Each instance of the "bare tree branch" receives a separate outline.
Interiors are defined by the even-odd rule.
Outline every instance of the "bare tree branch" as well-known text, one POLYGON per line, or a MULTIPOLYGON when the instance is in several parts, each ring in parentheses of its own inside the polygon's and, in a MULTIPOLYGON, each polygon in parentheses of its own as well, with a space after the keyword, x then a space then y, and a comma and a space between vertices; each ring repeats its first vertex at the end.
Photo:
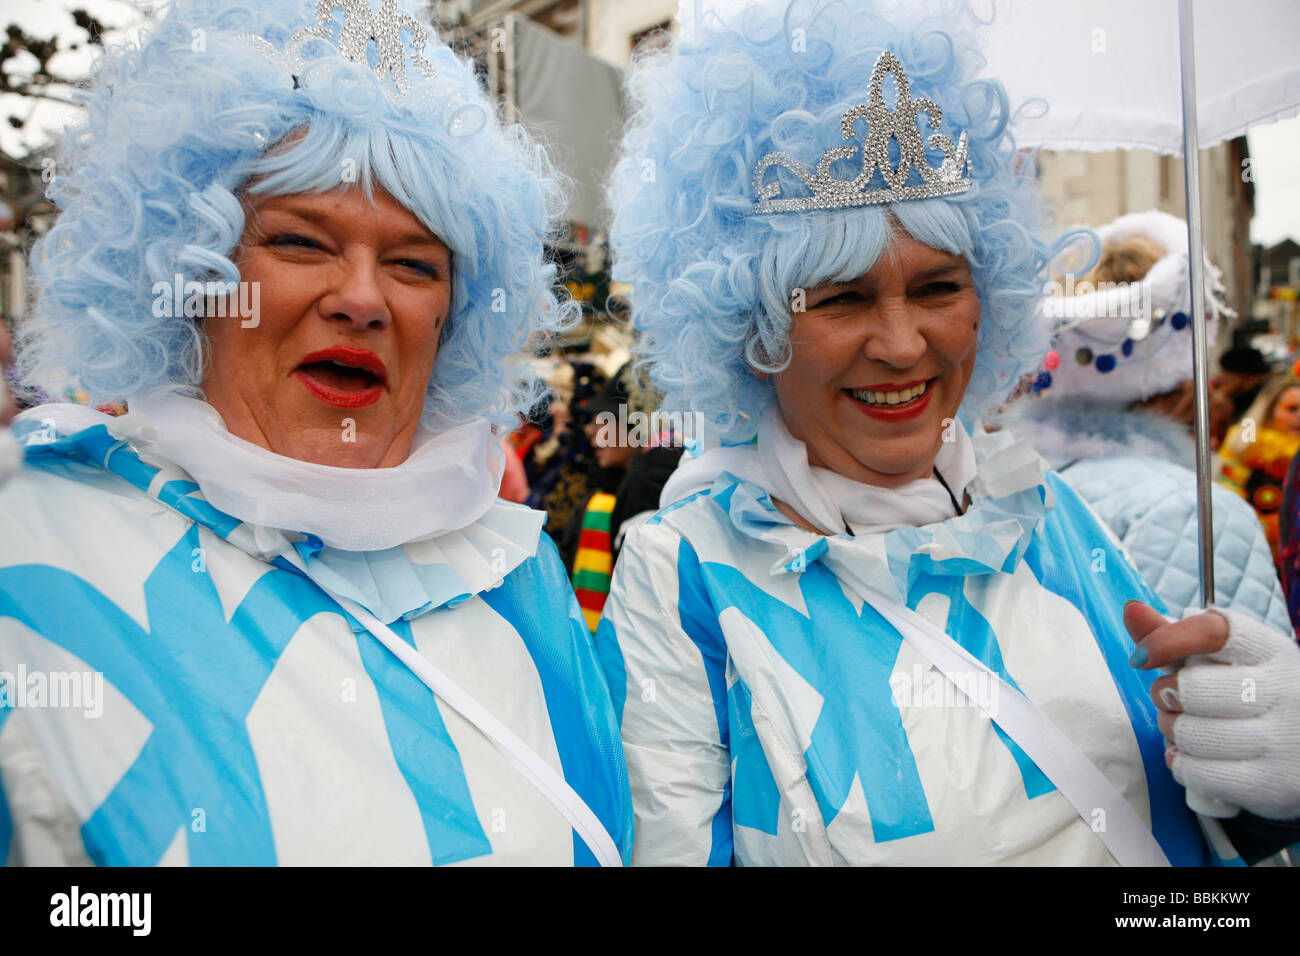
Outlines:
MULTIPOLYGON (((76 105, 71 93, 60 93, 58 87, 75 88, 84 78, 61 75, 50 68, 50 61, 60 53, 80 49, 86 44, 103 47, 105 32, 111 28, 82 8, 76 8, 68 12, 74 25, 85 31, 87 39, 81 40, 66 40, 56 36, 42 37, 27 33, 21 26, 11 22, 4 30, 4 41, 0 46, 0 93, 13 93, 33 101, 47 101, 67 105, 76 105), (23 69, 23 61, 28 55, 36 60, 35 70, 23 69)), ((21 130, 30 119, 34 109, 29 109, 26 116, 21 116, 17 110, 9 109, 6 119, 10 126, 21 130)), ((123 6, 132 7, 126 0, 118 0, 123 6)))

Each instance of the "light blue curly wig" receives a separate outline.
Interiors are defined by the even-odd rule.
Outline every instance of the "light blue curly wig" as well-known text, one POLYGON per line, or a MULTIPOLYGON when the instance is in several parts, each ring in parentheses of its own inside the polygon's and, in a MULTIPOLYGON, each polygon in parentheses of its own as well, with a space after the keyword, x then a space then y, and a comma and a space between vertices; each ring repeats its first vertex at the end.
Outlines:
MULTIPOLYGON (((246 223, 241 192, 264 195, 382 187, 446 243, 454 255, 451 307, 429 389, 425 411, 451 423, 481 416, 504 424, 535 402, 539 390, 527 364, 515 359, 531 335, 567 327, 578 307, 555 297, 555 266, 546 261, 542 246, 564 205, 563 184, 544 154, 519 127, 504 128, 469 64, 431 35, 424 55, 437 74, 430 80, 407 58, 406 73, 414 88, 395 106, 383 92, 394 82, 342 57, 333 43, 310 41, 295 77, 239 34, 261 36, 279 51, 294 31, 316 23, 311 0, 176 0, 140 42, 109 50, 98 62, 85 95, 86 121, 62 137, 49 195, 62 213, 34 251, 32 271, 36 302, 18 337, 23 380, 35 386, 60 377, 78 383, 97 401, 166 388, 193 389, 202 378, 206 341, 194 319, 155 317, 152 288, 180 274, 187 280, 239 281, 233 255, 246 223)), ((336 44, 344 16, 340 8, 330 29, 336 44)))
MULTIPOLYGON (((998 82, 974 78, 983 61, 973 41, 977 23, 963 4, 926 16, 901 8, 886 14, 871 0, 797 0, 789 3, 754 3, 735 13, 707 12, 688 25, 673 47, 635 63, 628 83, 635 109, 609 186, 616 279, 630 283, 642 361, 669 408, 701 412, 726 440, 742 441, 753 434, 760 413, 774 398, 772 384, 756 378, 751 369, 777 372, 788 362, 792 291, 862 276, 891 245, 891 219, 921 243, 966 257, 971 264, 982 312, 977 362, 962 408, 977 417, 999 405, 1023 374, 1035 369, 1048 347, 1046 331, 1034 315, 1046 271, 1057 250, 1040 238, 1046 225, 1033 181, 1017 168, 1033 166, 1017 152, 1007 128, 1012 116, 1005 91, 998 82), (841 115, 866 100, 875 60, 885 48, 898 55, 911 82, 911 96, 931 98, 943 109, 942 131, 955 142, 966 131, 974 185, 966 194, 874 206, 754 215, 753 169, 762 155, 782 149, 812 170, 826 149, 843 145, 841 115)), ((783 168, 775 167, 782 197, 809 196, 809 190, 783 168)), ((861 154, 830 166, 836 178, 852 179, 861 168, 861 154)), ((862 146, 865 123, 857 122, 852 145, 862 146)), ((892 84, 885 83, 886 103, 893 104, 892 84)), ((885 188, 878 171, 869 188, 885 188)), ((891 161, 898 162, 897 143, 890 141, 891 161)), ((943 158, 926 150, 932 166, 943 158)))

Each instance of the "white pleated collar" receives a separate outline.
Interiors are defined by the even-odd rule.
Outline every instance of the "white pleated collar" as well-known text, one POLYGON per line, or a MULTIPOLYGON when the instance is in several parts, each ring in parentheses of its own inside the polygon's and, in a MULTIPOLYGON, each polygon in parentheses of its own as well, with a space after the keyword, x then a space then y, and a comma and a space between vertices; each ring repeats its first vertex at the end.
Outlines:
POLYGON ((143 457, 173 463, 191 476, 212 506, 251 525, 314 535, 326 546, 342 551, 371 552, 431 538, 471 525, 486 513, 497 497, 504 468, 504 452, 486 420, 481 419, 436 432, 422 425, 406 461, 392 468, 354 469, 316 464, 279 455, 232 435, 215 409, 205 402, 173 394, 156 394, 130 400, 131 414, 116 421, 113 432, 128 439, 143 457))
POLYGON ((195 400, 171 397, 163 401, 137 399, 130 414, 117 418, 77 405, 45 405, 21 414, 14 430, 31 464, 47 465, 63 458, 94 464, 114 473, 187 518, 212 530, 229 544, 267 564, 297 568, 331 593, 351 598, 386 624, 455 605, 501 584, 506 575, 536 554, 545 514, 497 499, 504 453, 485 420, 442 432, 425 432, 408 462, 390 469, 340 469, 284 458, 230 435, 214 410, 195 400))
MULTIPOLYGON (((861 595, 884 594, 906 604, 914 575, 926 570, 961 576, 1013 571, 1056 502, 1047 475, 1048 465, 1029 445, 1005 431, 991 433, 979 428, 970 438, 976 474, 963 486, 972 503, 957 517, 950 501, 942 508, 935 494, 923 510, 933 511, 935 518, 913 522, 891 521, 887 527, 848 533, 842 526, 837 533, 819 533, 802 529, 773 505, 777 496, 762 474, 750 478, 725 468, 718 472, 712 484, 692 490, 720 510, 734 530, 749 538, 778 546, 777 558, 768 570, 771 576, 798 575, 819 563, 861 595)), ((658 519, 688 539, 698 531, 696 513, 687 504, 692 498, 678 494, 679 507, 666 507, 658 519)), ((752 444, 745 455, 722 456, 711 463, 751 464, 757 459, 752 444)), ((724 448, 719 452, 739 452, 744 448, 724 448)), ((800 516, 812 513, 805 503, 800 516)))
POLYGON ((952 500, 959 501, 976 474, 976 459, 970 436, 959 420, 952 421, 951 440, 944 442, 935 460, 935 469, 942 474, 942 481, 932 476, 915 480, 896 488, 884 488, 855 481, 824 468, 809 465, 806 445, 791 435, 777 406, 769 406, 761 418, 756 443, 712 449, 680 466, 663 489, 660 502, 663 507, 711 486, 725 472, 757 485, 794 510, 822 534, 838 534, 848 529, 856 536, 939 522, 956 515, 952 500))

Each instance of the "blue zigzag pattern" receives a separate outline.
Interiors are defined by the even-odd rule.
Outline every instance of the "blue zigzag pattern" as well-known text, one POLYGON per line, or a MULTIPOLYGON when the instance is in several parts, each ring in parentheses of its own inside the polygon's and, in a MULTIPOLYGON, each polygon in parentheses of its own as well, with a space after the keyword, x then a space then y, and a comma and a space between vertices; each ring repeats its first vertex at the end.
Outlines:
MULTIPOLYGON (((191 556, 199 544, 198 528, 192 525, 153 570, 144 586, 150 628, 147 632, 108 598, 75 574, 48 565, 22 565, 0 569, 0 617, 13 617, 98 670, 154 727, 139 756, 82 828, 89 858, 99 865, 156 865, 179 828, 186 827, 189 860, 196 865, 269 865, 277 862, 270 818, 246 725, 248 713, 284 648, 305 622, 320 613, 344 613, 305 577, 274 568, 258 579, 227 622, 212 579, 191 567, 191 556), (194 809, 202 809, 206 827, 197 831, 190 826, 194 809)), ((403 774, 429 776, 431 757, 403 744, 414 735, 412 711, 419 710, 424 745, 438 751, 437 790, 415 788, 434 860, 446 863, 492 852, 474 811, 458 756, 440 720, 428 719, 437 710, 424 688, 398 687, 383 709, 390 739, 403 774)), ((367 650, 368 634, 358 635, 366 665, 382 692, 393 675, 393 662, 367 650)))

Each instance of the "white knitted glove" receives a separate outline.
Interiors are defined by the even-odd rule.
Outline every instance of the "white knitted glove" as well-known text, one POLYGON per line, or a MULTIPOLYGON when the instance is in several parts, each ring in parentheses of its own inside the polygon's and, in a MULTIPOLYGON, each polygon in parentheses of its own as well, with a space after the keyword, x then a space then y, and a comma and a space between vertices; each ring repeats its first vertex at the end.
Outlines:
POLYGON ((1230 623, 1227 643, 1214 654, 1191 656, 1178 672, 1178 696, 1183 712, 1174 722, 1174 742, 1179 751, 1172 764, 1173 777, 1189 789, 1219 800, 1236 804, 1263 818, 1288 820, 1300 817, 1300 647, 1293 638, 1239 611, 1214 607, 1230 623))

